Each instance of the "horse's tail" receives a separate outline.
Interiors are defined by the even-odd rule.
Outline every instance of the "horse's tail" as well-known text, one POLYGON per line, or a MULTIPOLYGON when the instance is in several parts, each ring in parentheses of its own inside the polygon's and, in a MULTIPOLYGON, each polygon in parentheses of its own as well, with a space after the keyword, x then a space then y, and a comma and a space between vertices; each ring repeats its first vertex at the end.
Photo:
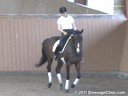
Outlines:
POLYGON ((39 63, 34 65, 37 67, 40 67, 41 66, 47 61, 47 57, 44 51, 44 48, 42 46, 42 57, 40 59, 39 63))

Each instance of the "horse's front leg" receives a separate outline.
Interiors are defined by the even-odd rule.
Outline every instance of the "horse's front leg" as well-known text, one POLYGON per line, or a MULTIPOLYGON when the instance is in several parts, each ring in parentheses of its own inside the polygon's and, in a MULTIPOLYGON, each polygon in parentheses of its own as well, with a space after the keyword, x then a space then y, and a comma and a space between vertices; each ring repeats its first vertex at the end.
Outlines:
POLYGON ((67 71, 66 77, 65 90, 66 93, 70 92, 69 91, 69 86, 70 74, 70 64, 67 64, 66 67, 66 73, 67 71))
POLYGON ((72 82, 71 88, 73 88, 78 84, 81 77, 80 68, 80 63, 76 64, 75 65, 77 73, 77 77, 73 83, 72 82))

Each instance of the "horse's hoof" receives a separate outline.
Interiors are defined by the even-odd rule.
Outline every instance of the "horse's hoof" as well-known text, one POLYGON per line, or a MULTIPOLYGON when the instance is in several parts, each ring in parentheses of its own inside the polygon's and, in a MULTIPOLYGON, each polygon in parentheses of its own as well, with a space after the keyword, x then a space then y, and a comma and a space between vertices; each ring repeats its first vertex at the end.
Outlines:
POLYGON ((48 83, 48 88, 51 88, 52 84, 53 83, 48 83))
POLYGON ((74 88, 76 86, 73 84, 72 83, 71 88, 74 88))
POLYGON ((63 90, 63 84, 60 84, 60 90, 63 90))
POLYGON ((66 88, 65 93, 69 93, 69 89, 67 89, 66 88))

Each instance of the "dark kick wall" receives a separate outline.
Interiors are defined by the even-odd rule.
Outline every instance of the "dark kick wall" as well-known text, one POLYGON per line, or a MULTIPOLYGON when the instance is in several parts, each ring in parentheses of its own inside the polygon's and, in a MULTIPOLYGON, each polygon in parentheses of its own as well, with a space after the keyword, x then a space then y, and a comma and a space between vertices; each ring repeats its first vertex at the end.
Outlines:
MULTIPOLYGON (((35 68, 34 64, 38 62, 41 55, 41 44, 45 38, 52 37, 50 36, 60 35, 60 34, 57 30, 56 22, 56 18, 52 19, 48 19, 40 17, 23 17, 19 16, 15 17, 8 16, 6 17, 0 17, 0 71, 29 71, 42 70, 46 71, 46 63, 42 68, 36 69, 38 68, 35 68)), ((84 62, 81 64, 82 68, 82 70, 105 70, 112 71, 114 70, 119 71, 128 72, 128 50, 127 52, 128 46, 128 26, 127 21, 115 19, 116 20, 102 19, 77 19, 76 17, 76 23, 79 30, 84 29, 83 38, 84 38, 83 47, 84 56, 83 58, 84 62)), ((54 61, 53 68, 55 68, 56 64, 54 61)))

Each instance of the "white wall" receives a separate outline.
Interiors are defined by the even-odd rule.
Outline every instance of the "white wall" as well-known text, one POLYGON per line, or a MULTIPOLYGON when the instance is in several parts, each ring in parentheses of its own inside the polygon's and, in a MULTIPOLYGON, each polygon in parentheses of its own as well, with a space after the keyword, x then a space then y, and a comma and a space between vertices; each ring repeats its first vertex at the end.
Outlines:
POLYGON ((68 0, 66 1, 72 2, 76 1, 74 0, 68 0))
POLYGON ((114 0, 88 0, 88 5, 86 5, 90 8, 100 11, 107 13, 111 15, 113 15, 114 11, 114 0))

